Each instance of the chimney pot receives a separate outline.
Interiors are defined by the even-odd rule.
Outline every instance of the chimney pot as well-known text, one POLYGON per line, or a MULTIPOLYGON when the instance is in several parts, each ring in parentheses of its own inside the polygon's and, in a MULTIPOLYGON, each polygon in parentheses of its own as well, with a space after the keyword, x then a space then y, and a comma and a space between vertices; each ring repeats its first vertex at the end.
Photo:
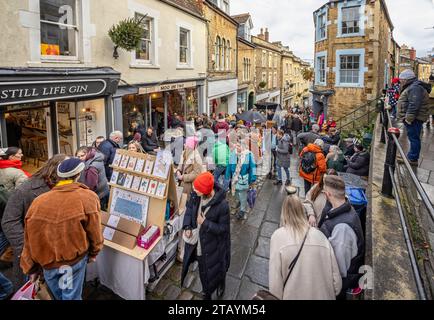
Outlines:
POLYGON ((265 35, 264 34, 265 40, 265 41, 269 42, 269 33, 268 28, 266 28, 265 35))

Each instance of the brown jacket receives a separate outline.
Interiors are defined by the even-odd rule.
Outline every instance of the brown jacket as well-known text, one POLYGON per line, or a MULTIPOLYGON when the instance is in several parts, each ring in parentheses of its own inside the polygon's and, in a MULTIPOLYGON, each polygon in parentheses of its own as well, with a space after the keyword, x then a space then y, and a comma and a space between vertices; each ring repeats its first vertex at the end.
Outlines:
POLYGON ((101 231, 101 225, 100 204, 98 196, 84 185, 77 183, 57 187, 35 199, 29 209, 25 219, 25 230, 24 247, 21 259, 21 267, 25 274, 34 273, 40 266, 44 269, 54 269, 66 265, 74 265, 87 254, 91 257, 96 257, 103 245, 103 237, 101 231))
POLYGON ((181 185, 183 188, 183 192, 189 195, 193 190, 192 185, 194 181, 199 175, 205 171, 203 166, 203 162, 201 157, 198 151, 194 149, 194 151, 186 149, 183 153, 181 159, 178 169, 183 176, 183 180, 181 185))

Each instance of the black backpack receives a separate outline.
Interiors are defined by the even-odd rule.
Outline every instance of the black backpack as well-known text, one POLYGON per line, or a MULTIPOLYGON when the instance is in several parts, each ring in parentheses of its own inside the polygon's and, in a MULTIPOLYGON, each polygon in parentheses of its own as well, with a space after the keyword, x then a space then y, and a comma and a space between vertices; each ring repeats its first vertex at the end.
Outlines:
POLYGON ((316 170, 317 166, 316 159, 316 154, 313 152, 305 152, 302 157, 301 160, 301 167, 302 171, 308 174, 312 173, 316 170))

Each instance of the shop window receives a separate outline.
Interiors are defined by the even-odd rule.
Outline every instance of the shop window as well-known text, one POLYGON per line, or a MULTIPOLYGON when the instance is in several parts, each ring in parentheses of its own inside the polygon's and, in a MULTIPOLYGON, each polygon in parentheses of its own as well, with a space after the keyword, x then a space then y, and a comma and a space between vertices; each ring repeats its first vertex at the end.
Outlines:
POLYGON ((40 0, 40 12, 41 56, 45 59, 77 59, 78 53, 77 53, 79 33, 79 29, 77 15, 77 7, 78 5, 76 0, 40 0))
POLYGON ((182 28, 180 28, 179 35, 180 39, 179 40, 179 63, 181 64, 185 64, 189 65, 190 63, 190 31, 186 29, 182 28))
POLYGON ((143 34, 140 43, 139 47, 136 51, 135 59, 143 61, 148 63, 152 63, 152 40, 153 26, 153 22, 152 18, 146 17, 145 19, 143 15, 136 13, 135 15, 136 19, 142 19, 143 34))

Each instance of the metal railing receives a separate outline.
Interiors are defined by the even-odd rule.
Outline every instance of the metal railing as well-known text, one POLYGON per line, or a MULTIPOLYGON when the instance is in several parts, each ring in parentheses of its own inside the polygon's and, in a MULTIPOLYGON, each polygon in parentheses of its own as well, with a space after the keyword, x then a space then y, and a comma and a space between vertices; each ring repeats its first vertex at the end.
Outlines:
POLYGON ((338 129, 341 130, 348 127, 352 126, 352 130, 356 129, 356 124, 358 128, 363 124, 362 119, 367 118, 366 124, 369 125, 371 121, 375 119, 374 112, 375 114, 380 111, 378 105, 382 100, 382 96, 369 101, 363 105, 354 110, 350 113, 342 117, 336 121, 338 125, 338 129))
POLYGON ((417 261, 413 243, 410 236, 408 225, 406 221, 401 199, 398 188, 398 184, 395 176, 396 160, 396 156, 398 152, 406 169, 409 173, 412 181, 416 188, 419 195, 428 211, 430 217, 434 223, 434 209, 427 194, 413 170, 399 141, 400 129, 394 127, 390 119, 389 109, 383 108, 381 115, 381 121, 383 128, 381 138, 381 143, 387 143, 387 149, 382 188, 382 193, 386 196, 395 198, 403 230, 405 240, 409 255, 418 293, 421 300, 426 300, 427 296, 417 261))

